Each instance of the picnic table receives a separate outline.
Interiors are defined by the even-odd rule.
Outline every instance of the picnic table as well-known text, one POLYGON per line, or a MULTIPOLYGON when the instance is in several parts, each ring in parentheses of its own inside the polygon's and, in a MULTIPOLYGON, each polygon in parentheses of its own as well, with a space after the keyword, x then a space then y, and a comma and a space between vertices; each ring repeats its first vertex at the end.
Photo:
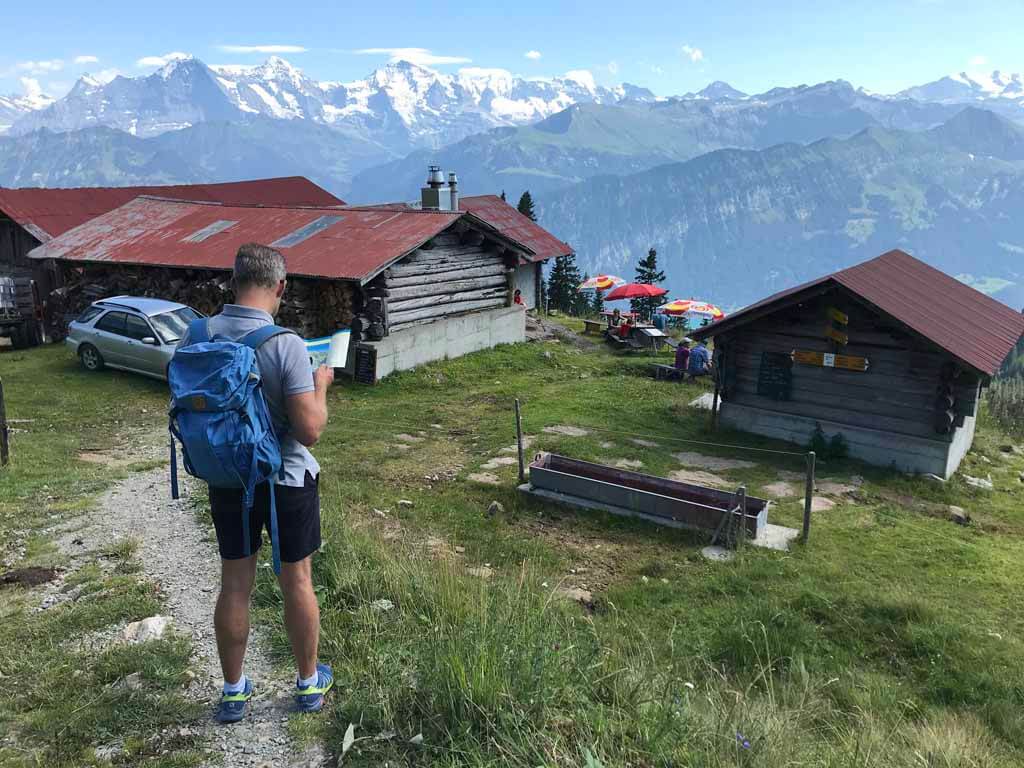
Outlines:
POLYGON ((593 331, 599 333, 607 327, 606 323, 596 320, 584 319, 584 334, 589 334, 593 331))

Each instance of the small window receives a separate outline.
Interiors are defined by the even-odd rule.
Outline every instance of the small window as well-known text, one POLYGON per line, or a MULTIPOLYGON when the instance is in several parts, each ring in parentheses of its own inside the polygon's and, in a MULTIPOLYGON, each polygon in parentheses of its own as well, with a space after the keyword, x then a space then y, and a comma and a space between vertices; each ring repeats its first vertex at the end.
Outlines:
POLYGON ((101 308, 94 306, 90 306, 77 318, 76 322, 83 323, 87 323, 94 319, 102 312, 101 308))
POLYGON ((225 220, 218 220, 206 226, 192 234, 184 238, 181 242, 186 242, 197 243, 202 242, 216 234, 225 231, 238 223, 237 221, 225 220))
POLYGON ((127 315, 124 312, 112 311, 100 318, 95 327, 100 330, 121 335, 125 335, 125 324, 127 315))
POLYGON ((323 231, 341 221, 345 217, 337 215, 325 215, 317 218, 289 234, 270 244, 273 248, 285 248, 292 247, 323 231))
POLYGON ((126 322, 125 335, 130 338, 137 340, 149 337, 154 337, 155 335, 149 324, 144 318, 133 315, 127 315, 126 322))

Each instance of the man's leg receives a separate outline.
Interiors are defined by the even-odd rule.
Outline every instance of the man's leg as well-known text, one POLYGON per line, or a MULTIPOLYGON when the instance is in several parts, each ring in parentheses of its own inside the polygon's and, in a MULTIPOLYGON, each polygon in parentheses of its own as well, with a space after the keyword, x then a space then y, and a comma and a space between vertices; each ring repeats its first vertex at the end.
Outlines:
POLYGON ((241 677, 249 632, 249 605, 256 572, 257 559, 254 555, 243 559, 222 560, 222 572, 221 587, 214 614, 214 622, 219 655, 225 682, 230 683, 238 682, 241 677))
POLYGON ((300 678, 307 679, 316 674, 320 621, 319 607, 313 587, 311 575, 311 564, 312 556, 308 556, 296 562, 283 562, 279 579, 284 601, 285 624, 300 678))

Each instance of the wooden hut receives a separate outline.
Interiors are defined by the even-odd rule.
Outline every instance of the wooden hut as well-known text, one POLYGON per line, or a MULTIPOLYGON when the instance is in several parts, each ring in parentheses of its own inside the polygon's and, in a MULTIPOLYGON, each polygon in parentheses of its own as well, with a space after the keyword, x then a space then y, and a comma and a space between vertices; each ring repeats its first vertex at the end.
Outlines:
POLYGON ((1024 332, 1023 315, 897 249, 881 256, 770 297, 691 334, 696 337, 714 339, 721 425, 807 445, 818 428, 828 438, 841 434, 851 456, 878 465, 948 478, 956 469, 972 444, 981 393, 1024 332))

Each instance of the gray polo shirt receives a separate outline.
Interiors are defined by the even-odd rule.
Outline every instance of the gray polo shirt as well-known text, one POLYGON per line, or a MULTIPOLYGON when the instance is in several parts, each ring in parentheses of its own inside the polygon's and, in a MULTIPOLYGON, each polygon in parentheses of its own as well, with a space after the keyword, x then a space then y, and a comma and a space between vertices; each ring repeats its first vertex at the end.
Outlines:
MULTIPOLYGON (((285 402, 287 396, 314 391, 314 383, 309 354, 303 341, 296 334, 282 334, 267 341, 255 353, 262 380, 264 394, 281 448, 283 463, 282 477, 276 484, 302 488, 307 470, 314 478, 321 472, 319 465, 308 449, 291 436, 285 402)), ((240 305, 226 304, 220 314, 209 319, 209 332, 211 337, 218 336, 237 341, 256 328, 273 323, 272 316, 261 310, 240 305)), ((178 346, 189 344, 187 331, 178 346)))

